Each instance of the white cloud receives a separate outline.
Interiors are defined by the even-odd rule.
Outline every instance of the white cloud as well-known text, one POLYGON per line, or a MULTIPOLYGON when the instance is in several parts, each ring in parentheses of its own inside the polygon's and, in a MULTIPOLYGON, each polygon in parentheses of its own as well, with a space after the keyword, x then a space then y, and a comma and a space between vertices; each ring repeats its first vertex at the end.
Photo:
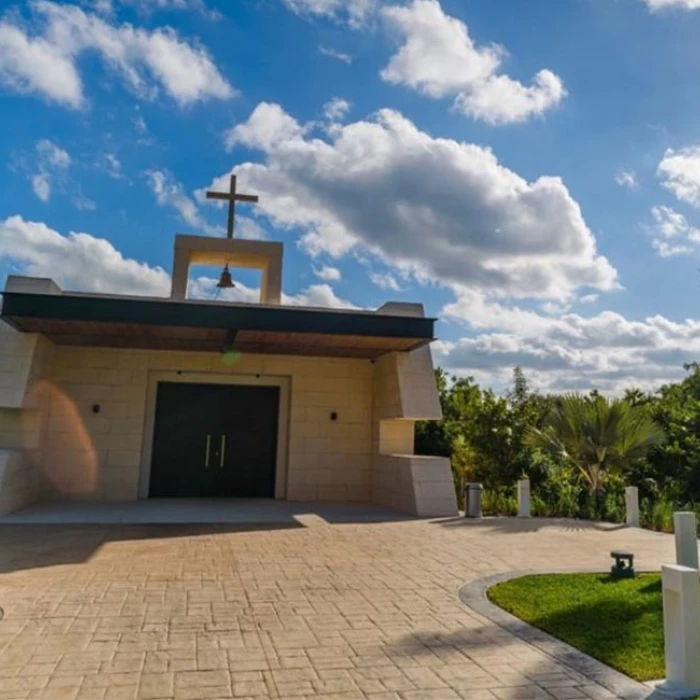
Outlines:
POLYGON ((87 197, 79 190, 73 198, 73 206, 80 211, 93 211, 97 209, 97 205, 94 201, 87 197))
POLYGON ((139 114, 133 121, 134 127, 137 132, 142 135, 146 134, 148 131, 148 127, 146 122, 144 118, 139 114))
POLYGON ((588 304, 597 302, 600 296, 599 294, 590 294, 579 297, 578 302, 588 304))
POLYGON ((115 179, 121 179, 123 178, 121 162, 115 154, 107 152, 103 154, 103 164, 105 170, 109 176, 115 179))
POLYGON ((150 14, 158 10, 186 10, 195 11, 201 14, 208 19, 217 20, 222 17, 221 13, 216 10, 209 9, 203 0, 96 0, 95 5, 102 7, 102 12, 109 14, 114 11, 114 4, 118 4, 135 7, 140 12, 144 14, 150 14))
POLYGON ((643 0, 652 12, 663 10, 681 10, 692 11, 700 8, 700 0, 643 0))
POLYGON ((300 306, 357 309, 358 307, 350 301, 338 297, 333 289, 327 284, 315 284, 295 295, 282 294, 282 303, 288 305, 300 306))
POLYGON ((542 70, 536 74, 530 85, 525 85, 514 79, 498 72, 508 52, 500 45, 477 46, 469 35, 467 25, 458 19, 445 14, 437 0, 415 0, 409 5, 396 5, 383 8, 381 13, 389 27, 403 39, 404 43, 381 72, 381 77, 389 83, 405 85, 433 98, 454 97, 454 108, 474 118, 493 124, 522 122, 533 116, 541 115, 561 102, 566 95, 562 80, 550 70, 542 70))
POLYGON ((395 277, 389 273, 379 273, 371 272, 369 276, 373 284, 382 289, 396 291, 401 291, 401 288, 395 277))
POLYGON ((41 139, 36 145, 36 150, 43 162, 48 165, 58 168, 66 168, 70 166, 71 162, 70 156, 66 151, 47 139, 41 139))
POLYGON ((163 269, 123 257, 108 240, 93 237, 89 234, 72 232, 64 236, 42 223, 26 221, 20 216, 12 216, 0 222, 0 262, 10 262, 19 267, 24 275, 53 278, 59 285, 68 290, 160 296, 168 295, 170 287, 170 277, 163 269))
POLYGON ((70 108, 78 108, 83 104, 82 83, 72 56, 65 54, 61 47, 42 37, 30 37, 19 27, 0 21, 0 83, 15 91, 29 94, 36 93, 70 108))
POLYGON ((56 179, 62 184, 68 181, 63 172, 71 166, 71 158, 68 152, 47 139, 42 139, 35 144, 37 172, 31 175, 30 179, 34 193, 43 202, 48 202, 51 196, 53 183, 56 179))
POLYGON ((181 184, 173 180, 168 172, 156 170, 149 170, 144 173, 159 205, 171 207, 176 210, 182 220, 193 226, 199 227, 201 223, 197 206, 194 201, 185 194, 181 184))
POLYGON ((45 203, 49 201, 51 194, 51 186, 49 180, 49 176, 45 173, 39 173, 32 176, 31 180, 33 191, 40 200, 45 203))
POLYGON ((156 170, 148 170, 144 174, 159 206, 172 208, 178 214, 180 219, 194 228, 202 231, 211 235, 219 236, 224 235, 225 231, 222 227, 215 227, 208 224, 201 216, 196 202, 186 194, 181 183, 177 182, 168 171, 156 170))
POLYGON ((615 174, 615 182, 621 187, 631 190, 635 190, 639 188, 639 184, 636 173, 632 170, 626 170, 622 169, 615 174))
POLYGON ((667 149, 657 169, 657 174, 661 181, 663 186, 673 193, 676 198, 694 206, 700 208, 700 146, 693 146, 679 150, 667 149))
POLYGON ((663 382, 675 380, 683 374, 682 363, 696 360, 700 353, 700 321, 692 320, 677 323, 658 315, 639 321, 632 321, 615 312, 605 311, 590 318, 568 312, 553 318, 514 306, 507 306, 489 301, 483 295, 465 289, 457 300, 443 309, 444 316, 480 332, 477 336, 466 337, 454 342, 443 341, 435 345, 436 360, 443 366, 463 374, 472 374, 489 385, 509 383, 513 366, 521 366, 539 389, 557 391, 596 388, 611 392, 620 392, 631 385, 654 389, 663 382))
POLYGON ((666 206, 654 206, 651 211, 653 222, 651 229, 652 237, 652 245, 660 257, 668 257, 692 253, 700 243, 700 229, 692 227, 684 215, 666 206))
POLYGON ((230 150, 240 143, 267 151, 297 139, 303 134, 304 130, 292 116, 288 115, 278 104, 260 103, 253 113, 248 121, 237 125, 225 133, 224 140, 226 148, 230 150))
MULTIPOLYGON (((492 151, 476 145, 432 137, 394 110, 382 110, 371 119, 338 126, 326 139, 306 137, 306 129, 277 105, 261 103, 246 122, 227 132, 228 147, 238 144, 264 151, 264 164, 247 163, 235 169, 245 190, 260 194, 258 209, 280 227, 301 228, 301 246, 313 256, 324 252, 336 258, 353 251, 371 253, 402 272, 423 281, 433 280, 447 286, 468 284, 498 296, 566 298, 581 286, 607 290, 617 288, 616 271, 597 251, 594 236, 586 224, 579 207, 560 178, 544 176, 530 183, 499 163, 492 151)), ((211 189, 224 189, 228 172, 213 180, 211 189)))
POLYGON ((346 23, 355 28, 359 27, 366 23, 376 9, 379 0, 281 0, 284 5, 295 13, 301 16, 331 19, 335 21, 346 23))
POLYGON ((88 13, 76 6, 62 5, 46 0, 37 0, 30 5, 34 15, 33 32, 8 20, 0 21, 0 82, 19 92, 36 93, 69 107, 78 108, 85 104, 82 83, 76 65, 79 57, 86 52, 96 52, 112 73, 120 77, 129 88, 140 97, 150 99, 163 90, 182 107, 210 98, 227 99, 236 94, 228 81, 220 74, 207 50, 201 46, 187 43, 173 30, 166 27, 151 31, 126 24, 118 26, 95 14, 88 13))
MULTIPOLYGON (((209 277, 201 277, 190 280, 188 291, 188 297, 198 299, 210 299, 215 298, 230 302, 247 303, 258 303, 260 296, 260 288, 253 288, 235 280, 235 269, 234 272, 234 281, 235 287, 231 289, 219 290, 216 286, 217 280, 209 277)), ((282 294, 282 304, 289 306, 320 307, 335 308, 358 309, 352 302, 339 298, 328 284, 316 284, 309 287, 294 295, 282 294)))
POLYGON ((323 266, 320 268, 313 268, 314 274, 321 279, 327 281, 339 281, 342 276, 340 271, 338 268, 329 266, 323 266))
POLYGON ((326 46, 320 45, 318 49, 319 54, 335 59, 339 61, 348 65, 352 64, 354 58, 349 54, 326 46))
POLYGON ((332 122, 335 122, 343 119, 349 111, 351 106, 350 102, 342 98, 334 97, 323 106, 323 113, 326 119, 332 122))

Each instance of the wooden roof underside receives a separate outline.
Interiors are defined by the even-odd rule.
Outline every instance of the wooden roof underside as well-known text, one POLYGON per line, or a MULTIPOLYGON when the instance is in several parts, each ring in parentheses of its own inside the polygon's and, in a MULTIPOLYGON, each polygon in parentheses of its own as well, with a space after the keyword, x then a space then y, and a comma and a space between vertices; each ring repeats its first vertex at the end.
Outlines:
POLYGON ((281 332, 240 330, 234 334, 226 330, 188 327, 154 326, 139 324, 70 321, 18 318, 14 325, 23 331, 40 333, 56 344, 63 345, 145 349, 203 351, 220 352, 226 350, 253 353, 291 355, 349 357, 374 359, 390 351, 409 351, 423 344, 414 338, 404 338, 281 332))

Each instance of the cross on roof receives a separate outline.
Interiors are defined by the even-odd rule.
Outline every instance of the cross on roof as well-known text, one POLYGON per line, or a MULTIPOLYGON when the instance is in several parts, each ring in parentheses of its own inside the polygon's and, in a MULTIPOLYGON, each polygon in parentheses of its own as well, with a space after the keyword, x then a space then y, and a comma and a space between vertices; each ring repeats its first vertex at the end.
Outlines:
POLYGON ((229 204, 228 217, 227 238, 233 238, 235 211, 235 205, 236 201, 257 203, 259 198, 255 195, 239 194, 236 191, 236 175, 230 175, 230 189, 229 193, 216 192, 210 191, 206 192, 206 198, 211 199, 228 200, 229 204))

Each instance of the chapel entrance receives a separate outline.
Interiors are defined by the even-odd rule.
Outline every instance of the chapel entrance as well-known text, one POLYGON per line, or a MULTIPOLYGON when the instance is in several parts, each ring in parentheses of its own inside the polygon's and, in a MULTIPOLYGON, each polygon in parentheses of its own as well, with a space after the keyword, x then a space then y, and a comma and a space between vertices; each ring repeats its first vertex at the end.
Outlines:
POLYGON ((261 386, 159 382, 157 393, 149 498, 274 498, 279 410, 279 387, 261 386))

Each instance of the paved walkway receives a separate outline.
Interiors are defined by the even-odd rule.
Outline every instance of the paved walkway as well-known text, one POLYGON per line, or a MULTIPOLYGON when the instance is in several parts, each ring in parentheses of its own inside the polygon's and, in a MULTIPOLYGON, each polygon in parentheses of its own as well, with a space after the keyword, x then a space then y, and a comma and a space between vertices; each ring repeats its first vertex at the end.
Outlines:
POLYGON ((610 698, 614 695, 459 603, 457 592, 461 585, 478 577, 511 570, 609 567, 609 550, 622 547, 634 550, 639 568, 655 569, 674 555, 670 536, 563 521, 465 520, 332 523, 311 516, 299 523, 204 526, 0 526, 0 605, 6 613, 0 624, 0 700, 38 699, 55 700, 216 700, 226 698, 314 698, 318 700, 565 700, 610 698))

